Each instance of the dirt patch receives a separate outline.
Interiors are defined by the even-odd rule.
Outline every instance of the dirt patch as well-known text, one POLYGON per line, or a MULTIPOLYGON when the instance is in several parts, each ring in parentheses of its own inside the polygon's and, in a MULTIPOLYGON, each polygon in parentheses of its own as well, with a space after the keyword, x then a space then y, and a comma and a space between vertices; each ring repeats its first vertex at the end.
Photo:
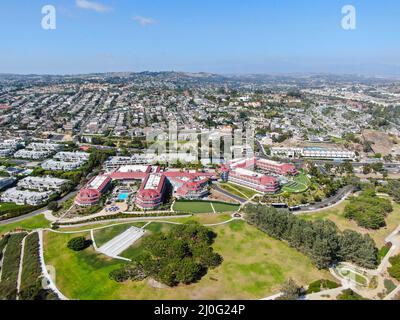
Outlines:
POLYGON ((365 140, 372 142, 371 148, 375 153, 379 153, 383 155, 384 156, 391 154, 393 146, 393 142, 391 138, 386 134, 385 133, 373 130, 366 130, 363 132, 363 136, 365 140))
POLYGON ((208 198, 211 200, 221 201, 223 202, 235 204, 238 204, 238 202, 234 201, 232 198, 228 197, 221 193, 216 190, 212 189, 211 192, 211 193, 208 198))
POLYGON ((166 289, 170 288, 168 286, 161 283, 153 279, 149 279, 148 281, 148 285, 153 288, 158 289, 166 289))

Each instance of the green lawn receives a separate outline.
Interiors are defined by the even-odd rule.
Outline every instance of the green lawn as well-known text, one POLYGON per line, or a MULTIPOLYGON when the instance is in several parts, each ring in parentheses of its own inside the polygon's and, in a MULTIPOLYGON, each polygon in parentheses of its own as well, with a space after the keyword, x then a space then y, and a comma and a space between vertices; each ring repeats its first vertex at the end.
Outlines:
POLYGON ((43 214, 41 215, 35 216, 21 221, 5 225, 0 225, 0 235, 1 235, 14 230, 17 228, 20 228, 28 230, 32 230, 42 228, 49 228, 50 226, 50 222, 45 218, 43 214))
POLYGON ((207 213, 213 213, 214 211, 212 208, 211 203, 213 204, 215 211, 219 213, 230 212, 234 212, 238 210, 239 206, 234 204, 205 201, 176 201, 174 205, 173 210, 179 212, 184 212, 196 214, 207 213))
POLYGON ((230 183, 223 183, 219 184, 219 186, 226 191, 227 191, 235 195, 245 199, 249 199, 258 194, 260 194, 260 193, 250 189, 234 184, 230 183))
POLYGON ((17 210, 20 209, 20 210, 32 208, 34 207, 27 205, 18 205, 14 203, 6 203, 2 202, 1 204, 0 202, 0 215, 8 213, 13 210, 17 210))
POLYGON ((293 180, 293 182, 291 182, 285 185, 282 189, 283 191, 291 193, 302 193, 308 190, 309 187, 311 183, 310 179, 304 174, 298 174, 293 180))
POLYGON ((129 228, 133 226, 138 227, 142 227, 146 224, 144 223, 130 223, 126 224, 121 224, 102 229, 96 230, 94 232, 94 236, 96 244, 99 247, 103 245, 115 237, 129 229, 129 228))
MULTIPOLYGON (((45 254, 46 264, 54 266, 57 272, 56 284, 66 296, 72 299, 126 299, 131 300, 164 299, 259 299, 278 292, 281 284, 289 278, 293 278, 302 285, 306 285, 316 280, 325 278, 331 279, 329 272, 317 270, 306 256, 289 247, 285 243, 272 239, 260 231, 242 221, 236 221, 227 225, 220 226, 213 229, 218 235, 213 246, 224 258, 222 265, 217 269, 209 271, 207 275, 199 282, 188 286, 179 286, 175 288, 155 289, 149 285, 147 280, 140 282, 128 282, 122 285, 108 279, 108 273, 121 265, 120 261, 112 260, 96 253, 91 249, 81 252, 73 252, 66 247, 69 240, 77 235, 56 234, 48 232, 45 236, 45 254)), ((157 223, 151 223, 148 229, 152 232, 159 232, 174 226, 157 223)), ((140 242, 122 254, 127 257, 134 257, 141 252, 140 242)), ((83 233, 86 237, 89 233, 83 233)))

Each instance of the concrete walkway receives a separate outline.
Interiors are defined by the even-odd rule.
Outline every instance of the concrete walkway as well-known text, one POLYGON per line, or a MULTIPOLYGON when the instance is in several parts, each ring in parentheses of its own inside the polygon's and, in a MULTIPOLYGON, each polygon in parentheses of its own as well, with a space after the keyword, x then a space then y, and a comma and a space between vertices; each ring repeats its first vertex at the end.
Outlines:
POLYGON ((0 260, 0 282, 2 278, 3 263, 4 261, 5 252, 6 254, 7 245, 6 245, 3 250, 2 252, 2 256, 0 260))

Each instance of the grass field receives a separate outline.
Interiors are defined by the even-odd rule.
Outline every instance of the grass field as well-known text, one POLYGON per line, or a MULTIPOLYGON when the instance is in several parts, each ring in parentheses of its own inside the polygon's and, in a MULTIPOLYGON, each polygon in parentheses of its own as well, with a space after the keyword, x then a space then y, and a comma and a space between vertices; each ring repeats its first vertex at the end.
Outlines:
POLYGON ((300 215, 301 218, 312 221, 324 219, 328 219, 332 221, 337 225, 340 230, 348 229, 357 231, 363 234, 369 233, 375 241, 378 247, 379 248, 384 246, 386 237, 390 235, 400 224, 400 205, 393 203, 394 211, 387 216, 386 220, 387 226, 375 231, 371 230, 367 230, 361 227, 359 227, 355 221, 349 220, 344 217, 344 209, 348 202, 347 200, 336 207, 331 209, 323 210, 312 214, 300 215))
MULTIPOLYGON (((57 272, 56 284, 66 296, 72 299, 131 299, 135 300, 144 299, 257 299, 265 297, 277 292, 284 281, 291 277, 303 285, 322 278, 332 279, 328 272, 317 270, 308 258, 288 246, 284 243, 270 238, 260 231, 242 221, 236 221, 229 224, 217 227, 213 229, 218 235, 214 244, 214 249, 224 257, 224 261, 220 267, 209 272, 200 282, 187 286, 180 286, 175 288, 155 289, 149 285, 147 280, 140 282, 129 282, 121 285, 108 279, 109 272, 119 267, 122 263, 97 254, 91 249, 76 253, 66 248, 67 241, 78 235, 58 234, 49 232, 45 234, 45 254, 46 264, 54 266, 57 272)), ((148 230, 152 232, 166 231, 174 226, 158 223, 151 223, 148 230)), ((141 252, 140 241, 136 246, 129 249, 123 255, 129 257, 133 257, 141 252)), ((88 236, 88 232, 81 235, 88 236)))
POLYGON ((239 209, 239 205, 224 203, 204 201, 176 201, 174 205, 173 210, 179 212, 186 212, 195 214, 204 213, 214 213, 215 209, 216 213, 234 212, 239 209), (213 205, 214 209, 212 207, 211 204, 213 205))
POLYGON ((20 228, 28 230, 32 230, 40 228, 46 228, 50 227, 50 222, 43 216, 45 215, 39 215, 34 217, 28 218, 22 221, 13 223, 6 225, 0 225, 0 235, 1 235, 14 230, 17 228, 20 228))
POLYGON ((2 215, 8 213, 13 210, 21 210, 33 208, 32 206, 26 205, 21 205, 21 206, 14 203, 0 203, 0 215, 2 215))
POLYGON ((242 198, 246 199, 250 199, 254 196, 261 193, 259 193, 255 191, 238 185, 230 183, 220 183, 219 186, 226 191, 242 198))

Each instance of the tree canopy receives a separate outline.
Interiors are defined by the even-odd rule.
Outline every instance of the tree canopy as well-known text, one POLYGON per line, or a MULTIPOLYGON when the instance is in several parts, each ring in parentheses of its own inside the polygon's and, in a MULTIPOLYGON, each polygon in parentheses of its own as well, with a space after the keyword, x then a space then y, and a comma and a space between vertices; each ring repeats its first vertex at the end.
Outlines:
POLYGON ((307 221, 293 215, 287 211, 279 210, 269 207, 258 205, 247 205, 244 209, 247 221, 272 237, 280 240, 287 241, 289 245, 310 257, 316 266, 321 269, 328 268, 333 264, 342 261, 349 261, 366 268, 373 268, 377 266, 378 262, 377 255, 378 251, 372 238, 368 235, 362 235, 354 231, 347 230, 342 233, 333 222, 328 220, 324 220, 313 222, 307 221))
POLYGON ((347 219, 355 220, 359 226, 369 229, 373 229, 376 230, 382 227, 386 227, 385 217, 394 210, 391 203, 388 199, 379 198, 376 194, 374 190, 365 190, 360 196, 356 197, 352 197, 349 204, 345 208, 344 214, 347 219))
POLYGON ((128 280, 140 280, 146 277, 150 277, 168 286, 175 286, 181 284, 189 284, 195 282, 207 273, 208 269, 218 267, 222 261, 222 257, 212 249, 212 245, 215 238, 216 234, 198 223, 191 222, 186 224, 175 226, 172 230, 167 233, 157 233, 143 239, 142 243, 143 253, 133 261, 133 266, 112 272, 109 277, 120 282, 128 280))

